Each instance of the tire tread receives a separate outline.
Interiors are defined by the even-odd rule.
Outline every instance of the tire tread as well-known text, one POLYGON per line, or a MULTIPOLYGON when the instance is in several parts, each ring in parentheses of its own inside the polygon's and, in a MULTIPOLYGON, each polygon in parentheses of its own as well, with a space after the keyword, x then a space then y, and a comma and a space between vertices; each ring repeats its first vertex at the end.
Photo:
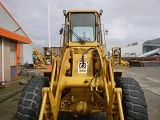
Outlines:
POLYGON ((28 81, 28 82, 24 88, 23 89, 19 102, 17 115, 17 119, 20 120, 37 120, 39 115, 41 105, 42 95, 42 88, 45 87, 49 86, 49 81, 47 77, 36 77, 32 79, 28 81))
POLYGON ((116 80, 116 85, 117 87, 121 87, 122 89, 122 103, 124 114, 125 120, 148 120, 147 103, 146 105, 145 97, 143 91, 140 86, 138 82, 134 79, 132 78, 122 77, 118 77, 116 80))

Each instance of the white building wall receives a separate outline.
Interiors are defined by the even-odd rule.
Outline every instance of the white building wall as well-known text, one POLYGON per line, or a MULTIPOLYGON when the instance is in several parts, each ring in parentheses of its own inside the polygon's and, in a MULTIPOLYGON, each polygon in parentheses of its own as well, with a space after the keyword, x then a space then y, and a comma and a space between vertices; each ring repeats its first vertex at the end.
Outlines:
POLYGON ((15 33, 23 36, 26 37, 26 36, 21 29, 18 28, 20 28, 13 19, 6 11, 0 4, 0 28, 2 28, 12 32, 17 32, 15 33), (15 30, 20 29, 17 31, 15 30))
POLYGON ((131 54, 134 54, 135 52, 135 56, 138 56, 142 54, 143 52, 143 45, 141 44, 142 45, 137 45, 129 46, 121 48, 121 51, 122 57, 132 57, 127 55, 131 54))
POLYGON ((29 64, 33 64, 33 44, 21 44, 21 64, 24 65, 27 61, 28 63, 29 64))

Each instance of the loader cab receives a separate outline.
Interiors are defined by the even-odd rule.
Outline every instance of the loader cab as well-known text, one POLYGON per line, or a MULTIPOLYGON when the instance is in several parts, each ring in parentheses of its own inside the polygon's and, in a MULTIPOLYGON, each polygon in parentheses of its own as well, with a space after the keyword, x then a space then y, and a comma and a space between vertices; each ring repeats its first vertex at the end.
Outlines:
POLYGON ((103 45, 102 34, 101 26, 101 22, 100 17, 102 13, 101 12, 93 11, 95 10, 90 11, 86 10, 79 10, 77 11, 71 10, 66 13, 65 9, 63 12, 65 17, 65 22, 63 36, 63 46, 71 46, 69 47, 76 46, 80 46, 78 47, 87 46, 94 46, 103 45))

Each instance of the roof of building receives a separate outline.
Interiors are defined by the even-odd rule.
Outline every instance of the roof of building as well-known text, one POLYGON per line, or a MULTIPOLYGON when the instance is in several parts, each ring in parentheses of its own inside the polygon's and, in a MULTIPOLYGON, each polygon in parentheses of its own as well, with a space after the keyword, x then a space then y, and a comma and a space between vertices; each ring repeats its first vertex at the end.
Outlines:
POLYGON ((20 26, 9 12, 1 2, 0 3, 0 14, 1 18, 0 23, 0 36, 10 39, 14 40, 12 41, 17 41, 19 43, 23 43, 28 44, 32 43, 31 39, 30 39, 20 26))
POLYGON ((158 39, 148 40, 143 43, 146 44, 150 44, 155 45, 153 44, 158 45, 160 45, 160 38, 156 38, 158 39))

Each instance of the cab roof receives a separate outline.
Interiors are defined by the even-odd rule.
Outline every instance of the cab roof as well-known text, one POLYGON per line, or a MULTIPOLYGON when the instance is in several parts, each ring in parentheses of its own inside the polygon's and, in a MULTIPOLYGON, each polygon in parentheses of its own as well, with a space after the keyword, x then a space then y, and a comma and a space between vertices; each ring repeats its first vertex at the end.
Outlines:
POLYGON ((96 10, 68 10, 68 13, 75 13, 84 12, 89 13, 87 12, 98 13, 98 11, 96 10))

